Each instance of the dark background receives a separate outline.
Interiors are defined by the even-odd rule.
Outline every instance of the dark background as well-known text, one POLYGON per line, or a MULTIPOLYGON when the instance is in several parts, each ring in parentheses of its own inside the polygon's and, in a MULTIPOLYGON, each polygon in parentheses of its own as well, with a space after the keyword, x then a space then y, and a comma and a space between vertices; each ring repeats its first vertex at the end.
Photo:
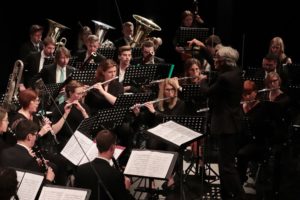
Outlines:
MULTIPOLYGON (((87 25, 94 28, 94 24, 90 21, 93 19, 101 21, 117 28, 108 32, 106 37, 113 41, 120 36, 121 20, 124 22, 129 20, 133 22, 132 14, 137 14, 152 20, 162 28, 162 32, 153 32, 149 35, 156 36, 163 38, 163 44, 159 51, 159 56, 165 58, 168 62, 173 63, 177 56, 173 49, 171 41, 177 28, 180 23, 181 12, 187 9, 193 10, 195 7, 192 0, 154 0, 150 1, 142 0, 103 0, 93 1, 89 0, 72 3, 72 1, 55 0, 49 1, 38 1, 34 0, 20 3, 16 1, 7 2, 0 7, 1 19, 1 36, 2 40, 1 44, 2 54, 0 61, 1 92, 5 92, 7 82, 9 73, 11 73, 14 63, 18 58, 18 54, 21 44, 30 38, 28 33, 29 27, 33 24, 39 24, 45 27, 44 35, 47 35, 48 23, 46 17, 71 28, 73 30, 66 30, 61 34, 68 39, 67 46, 69 49, 73 49, 76 42, 79 28, 78 21, 83 25, 87 25)), ((275 36, 279 36, 283 38, 286 48, 286 54, 291 57, 294 62, 298 62, 297 53, 299 29, 299 18, 297 14, 295 3, 289 0, 278 3, 271 1, 227 0, 198 0, 199 13, 202 17, 207 25, 211 30, 214 28, 215 33, 221 37, 225 45, 230 45, 237 49, 241 53, 240 65, 247 66, 260 66, 261 61, 263 56, 267 53, 270 40, 275 36)))

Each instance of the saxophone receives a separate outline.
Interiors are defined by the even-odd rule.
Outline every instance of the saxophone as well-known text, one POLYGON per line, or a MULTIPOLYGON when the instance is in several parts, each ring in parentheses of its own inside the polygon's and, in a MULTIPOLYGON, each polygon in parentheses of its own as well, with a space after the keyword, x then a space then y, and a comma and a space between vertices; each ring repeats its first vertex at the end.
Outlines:
POLYGON ((13 71, 10 75, 8 83, 6 92, 4 98, 3 103, 3 107, 9 110, 13 109, 12 101, 14 97, 15 100, 19 99, 17 97, 18 92, 19 84, 21 80, 24 67, 24 65, 22 61, 21 60, 17 60, 14 65, 13 71))

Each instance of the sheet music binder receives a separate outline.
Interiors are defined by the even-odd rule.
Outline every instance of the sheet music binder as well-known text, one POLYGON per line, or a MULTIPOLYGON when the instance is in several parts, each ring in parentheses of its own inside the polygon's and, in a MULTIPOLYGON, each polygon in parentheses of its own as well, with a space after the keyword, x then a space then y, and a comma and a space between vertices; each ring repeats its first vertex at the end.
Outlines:
MULTIPOLYGON (((178 157, 178 153, 176 152, 167 151, 149 150, 144 150, 134 149, 131 154, 127 163, 126 167, 124 171, 124 174, 128 176, 142 177, 145 178, 163 179, 165 180, 169 177, 170 177, 173 171, 176 162, 178 157), (136 154, 143 153, 147 153, 151 154, 152 152, 157 153, 163 155, 168 155, 168 154, 173 156, 169 164, 168 169, 166 173, 160 176, 159 176, 153 168, 149 169, 154 174, 149 174, 149 170, 148 173, 146 168, 150 165, 146 164, 148 163, 136 161, 133 157, 136 154), (131 168, 131 167, 136 168, 131 170, 131 168), (147 166, 145 168, 144 164, 145 165, 147 166), (137 172, 135 169, 136 169, 138 169, 137 172), (142 165, 144 166, 139 166, 142 165)), ((161 167, 159 166, 155 166, 161 168, 166 167, 162 164, 165 162, 161 162, 156 164, 161 164, 163 165, 161 167)), ((146 162, 151 162, 148 164, 152 164, 151 160, 147 159, 146 162)))
POLYGON ((108 59, 114 59, 114 56, 116 52, 117 51, 115 47, 109 48, 111 47, 106 48, 108 47, 101 47, 97 49, 97 54, 98 54, 102 55, 108 59))
POLYGON ((206 133, 206 128, 207 118, 203 116, 192 116, 176 115, 178 116, 172 115, 168 115, 170 116, 164 116, 163 118, 163 122, 166 122, 171 120, 175 122, 193 130, 197 132, 204 133, 206 133))
POLYGON ((155 97, 151 96, 153 95, 149 93, 137 93, 133 94, 123 94, 118 96, 114 105, 116 107, 127 107, 127 108, 132 106, 138 103, 142 103, 147 102, 154 99, 155 97))
POLYGON ((30 199, 35 199, 42 184, 44 179, 44 175, 41 173, 34 172, 17 168, 15 168, 17 175, 18 184, 17 189, 17 194, 20 200, 21 199, 27 199, 32 198, 30 199), (30 193, 28 193, 28 189, 30 188, 30 193))
POLYGON ((65 200, 69 200, 73 199, 80 200, 89 200, 91 194, 91 190, 89 189, 78 188, 74 187, 70 187, 54 185, 46 184, 48 185, 43 186, 41 193, 39 197, 39 200, 47 199, 50 197, 55 197, 56 199, 65 200))
POLYGON ((185 46, 187 45, 187 41, 191 40, 195 38, 199 40, 204 42, 207 38, 209 34, 209 28, 202 28, 180 27, 178 31, 177 30, 176 39, 179 46, 185 46))
POLYGON ((124 82, 123 80, 124 85, 131 85, 140 86, 149 84, 151 81, 156 80, 167 78, 171 78, 174 66, 173 64, 147 64, 145 65, 137 65, 127 68, 126 73, 125 71, 124 82))

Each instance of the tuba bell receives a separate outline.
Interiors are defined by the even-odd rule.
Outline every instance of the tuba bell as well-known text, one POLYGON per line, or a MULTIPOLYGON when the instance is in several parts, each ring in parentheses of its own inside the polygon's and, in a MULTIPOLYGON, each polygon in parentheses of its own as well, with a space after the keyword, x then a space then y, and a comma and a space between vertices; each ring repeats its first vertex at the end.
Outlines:
POLYGON ((134 13, 133 18, 136 20, 137 26, 133 40, 131 44, 131 47, 135 47, 141 43, 150 33, 151 32, 155 30, 157 31, 161 31, 161 28, 151 20, 148 19, 138 15, 136 15, 134 13))
POLYGON ((49 23, 49 30, 47 36, 48 37, 49 37, 53 38, 56 42, 56 46, 64 46, 66 45, 67 39, 64 37, 63 37, 59 40, 58 40, 62 31, 66 29, 71 29, 67 27, 50 19, 47 19, 49 23))
POLYGON ((109 40, 107 40, 104 42, 103 43, 106 34, 109 29, 115 29, 115 28, 102 22, 94 20, 91 21, 95 24, 95 35, 97 35, 100 43, 101 45, 101 47, 106 46, 110 47, 111 43, 109 40), (110 45, 107 44, 109 43, 110 45))

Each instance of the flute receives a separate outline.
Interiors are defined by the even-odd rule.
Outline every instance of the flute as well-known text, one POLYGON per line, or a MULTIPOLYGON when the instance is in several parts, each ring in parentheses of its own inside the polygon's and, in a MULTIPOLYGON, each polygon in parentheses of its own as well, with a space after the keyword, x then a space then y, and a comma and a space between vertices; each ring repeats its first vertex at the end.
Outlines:
MULTIPOLYGON (((117 76, 113 78, 103 82, 100 84, 102 85, 106 84, 114 80, 120 78, 117 76)), ((96 84, 97 86, 98 83, 95 84, 85 89, 84 92, 86 92, 94 88, 96 84)))
POLYGON ((133 109, 137 107, 140 108, 146 105, 146 103, 152 103, 152 104, 162 101, 167 100, 172 98, 176 98, 174 97, 168 97, 164 98, 158 99, 151 101, 141 104, 137 104, 135 105, 130 107, 130 109, 133 109))
POLYGON ((265 88, 257 91, 258 93, 271 91, 276 90, 281 88, 265 88))
MULTIPOLYGON (((159 83, 164 81, 166 79, 162 79, 158 80, 155 80, 150 82, 149 84, 154 84, 159 83)), ((184 77, 178 78, 178 81, 183 80, 196 78, 196 76, 191 76, 193 77, 184 77)))

